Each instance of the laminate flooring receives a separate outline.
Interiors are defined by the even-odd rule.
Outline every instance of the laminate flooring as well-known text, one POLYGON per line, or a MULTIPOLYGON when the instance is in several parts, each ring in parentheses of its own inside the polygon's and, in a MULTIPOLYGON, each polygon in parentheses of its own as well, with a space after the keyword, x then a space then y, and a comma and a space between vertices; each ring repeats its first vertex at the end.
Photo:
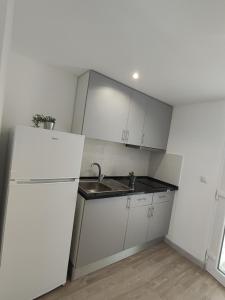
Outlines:
POLYGON ((146 250, 140 252, 132 256, 72 282, 68 282, 64 287, 61 287, 37 299, 40 300, 135 300, 205 300, 225 300, 225 288, 216 281, 211 275, 181 256, 174 250, 164 243, 161 243, 146 250))

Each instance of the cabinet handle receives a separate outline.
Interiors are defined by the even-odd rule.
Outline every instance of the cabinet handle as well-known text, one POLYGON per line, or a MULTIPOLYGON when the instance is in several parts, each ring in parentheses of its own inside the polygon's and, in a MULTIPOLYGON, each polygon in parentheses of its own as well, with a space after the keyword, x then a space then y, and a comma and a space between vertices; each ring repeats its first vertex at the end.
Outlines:
POLYGON ((152 212, 152 208, 150 206, 148 209, 147 217, 150 218, 152 214, 151 210, 152 212))
POLYGON ((148 218, 153 217, 154 213, 154 207, 149 207, 148 210, 147 216, 148 218))
POLYGON ((131 199, 129 197, 127 200, 126 208, 130 209, 128 208, 130 208, 131 199))
POLYGON ((151 217, 155 216, 154 215, 154 207, 152 207, 152 212, 151 217))
POLYGON ((125 137, 125 130, 122 130, 122 135, 121 140, 124 141, 125 137))
POLYGON ((129 139, 129 130, 125 131, 127 132, 126 135, 126 141, 130 140, 129 139))
POLYGON ((144 134, 142 134, 141 143, 142 144, 144 144, 144 134))
POLYGON ((126 130, 124 130, 124 141, 126 141, 126 130))
POLYGON ((166 198, 166 195, 160 195, 159 198, 161 199, 162 198, 166 198))

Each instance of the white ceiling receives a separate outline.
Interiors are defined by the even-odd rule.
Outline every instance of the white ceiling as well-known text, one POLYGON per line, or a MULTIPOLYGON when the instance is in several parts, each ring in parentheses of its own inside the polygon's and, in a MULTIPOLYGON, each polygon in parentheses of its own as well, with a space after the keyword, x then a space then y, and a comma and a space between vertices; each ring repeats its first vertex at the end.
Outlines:
POLYGON ((191 102, 225 99, 225 0, 68 0, 16 0, 15 26, 13 44, 16 50, 22 53, 48 63, 69 68, 78 74, 87 69, 94 69, 157 98, 172 104, 191 102), (138 71, 141 78, 135 82, 131 77, 132 71, 138 71))

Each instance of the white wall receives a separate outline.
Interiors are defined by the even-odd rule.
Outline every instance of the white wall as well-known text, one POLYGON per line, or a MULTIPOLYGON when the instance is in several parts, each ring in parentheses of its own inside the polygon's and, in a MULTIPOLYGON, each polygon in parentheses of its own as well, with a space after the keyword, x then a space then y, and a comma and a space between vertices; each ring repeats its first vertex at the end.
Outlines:
POLYGON ((56 129, 70 132, 72 124, 74 102, 75 96, 75 78, 73 74, 58 68, 37 62, 31 59, 12 51, 9 58, 9 63, 6 87, 6 101, 4 106, 3 123, 3 128, 6 129, 10 128, 18 124, 27 125, 32 125, 31 120, 33 115, 37 113, 49 114, 56 117, 56 129))
MULTIPOLYGON (((4 108, 3 121, 3 125, 4 133, 17 124, 28 125, 32 125, 31 121, 33 114, 38 113, 49 114, 56 117, 56 129, 67 131, 71 131, 75 94, 75 78, 72 73, 50 66, 37 62, 13 51, 10 55, 6 89, 6 100, 4 108)), ((101 163, 103 167, 103 172, 107 175, 127 175, 132 170, 138 175, 148 175, 149 160, 150 152, 136 149, 126 148, 124 145, 96 140, 87 139, 85 144, 81 174, 83 176, 92 176, 96 174, 96 170, 90 168, 91 163, 95 161, 101 163)))
POLYGON ((168 238, 174 243, 188 252, 199 260, 204 261, 205 253, 208 243, 210 229, 212 221, 212 213, 214 205, 214 197, 217 186, 225 139, 225 101, 214 102, 181 106, 175 107, 173 114, 168 146, 168 152, 183 154, 183 165, 181 175, 179 190, 176 194, 168 238), (205 184, 200 181, 201 176, 206 177, 207 183, 205 184))
POLYGON ((0 0, 0 127, 1 129, 1 125, 5 95, 5 94, 6 72, 8 63, 8 54, 10 50, 11 43, 12 29, 13 22, 14 4, 14 0, 0 0))
POLYGON ((73 74, 67 71, 41 63, 12 51, 11 51, 9 55, 6 80, 5 97, 2 120, 2 129, 0 143, 0 190, 2 190, 3 177, 6 154, 8 135, 9 129, 13 128, 16 125, 25 125, 32 126, 32 116, 37 113, 49 114, 56 117, 56 129, 69 132, 71 131, 76 85, 76 79, 73 74))
POLYGON ((103 174, 108 175, 112 175, 116 176, 127 175, 130 171, 134 171, 136 175, 147 175, 149 166, 150 153, 149 151, 130 148, 128 148, 123 145, 118 143, 114 143, 91 139, 86 139, 85 142, 83 157, 81 172, 81 176, 94 176, 98 174, 96 168, 91 168, 91 163, 96 162, 100 163, 102 167, 103 174))

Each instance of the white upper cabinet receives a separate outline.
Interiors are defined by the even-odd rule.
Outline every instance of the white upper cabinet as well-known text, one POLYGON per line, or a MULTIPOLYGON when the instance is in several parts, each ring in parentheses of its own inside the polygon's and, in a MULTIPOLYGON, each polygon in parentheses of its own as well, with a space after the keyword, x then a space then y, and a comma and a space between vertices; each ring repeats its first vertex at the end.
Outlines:
POLYGON ((125 136, 125 131, 127 123, 129 108, 130 104, 129 89, 123 85, 100 74, 94 72, 90 72, 89 84, 88 89, 85 113, 82 133, 88 137, 116 142, 124 142, 125 136))
POLYGON ((145 121, 143 135, 142 146, 159 149, 165 150, 167 146, 168 139, 172 114, 172 107, 157 100, 153 99, 149 97, 149 99, 146 111, 145 121))
POLYGON ((130 106, 127 125, 127 144, 136 145, 141 145, 143 132, 144 124, 146 109, 148 102, 148 97, 138 91, 132 90, 131 91, 130 97, 131 96, 130 106))
POLYGON ((166 149, 171 119, 172 107, 124 85, 116 81, 94 71, 89 71, 78 78, 77 90, 73 124, 73 132, 83 134, 87 137, 97 139, 139 146, 143 146, 151 148, 166 149))

